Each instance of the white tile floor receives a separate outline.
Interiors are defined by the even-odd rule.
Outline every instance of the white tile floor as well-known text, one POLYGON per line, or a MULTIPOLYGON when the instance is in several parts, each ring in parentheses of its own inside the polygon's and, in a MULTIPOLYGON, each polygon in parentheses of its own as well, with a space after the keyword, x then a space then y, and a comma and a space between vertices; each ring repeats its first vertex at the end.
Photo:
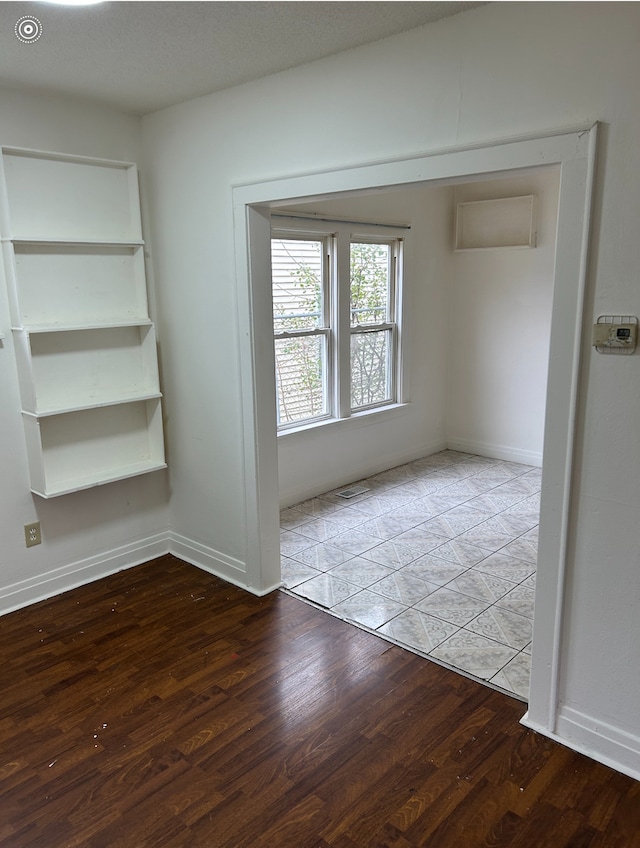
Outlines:
POLYGON ((333 615, 370 630, 399 645, 492 684, 525 700, 528 695, 539 515, 540 468, 447 450, 356 482, 370 490, 348 501, 337 496, 345 487, 285 509, 281 514, 282 579, 285 590, 328 610, 333 615))

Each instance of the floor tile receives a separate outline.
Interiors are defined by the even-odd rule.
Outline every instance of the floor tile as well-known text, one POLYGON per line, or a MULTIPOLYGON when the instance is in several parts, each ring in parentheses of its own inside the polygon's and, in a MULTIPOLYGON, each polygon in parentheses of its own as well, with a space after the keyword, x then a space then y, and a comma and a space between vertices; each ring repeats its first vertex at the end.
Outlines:
POLYGON ((444 488, 440 490, 440 494, 448 496, 460 496, 467 500, 477 496, 485 491, 484 487, 478 485, 475 481, 475 477, 469 477, 465 479, 459 479, 451 483, 444 488))
POLYGON ((403 482, 407 482, 412 480, 414 476, 411 466, 408 464, 395 467, 372 476, 367 479, 375 482, 387 484, 398 484, 403 482))
POLYGON ((435 548, 440 546, 448 540, 444 537, 431 532, 418 526, 403 532, 395 537, 395 541, 400 544, 406 545, 424 554, 428 553, 435 548))
POLYGON ((331 608, 360 590, 356 587, 327 573, 323 573, 296 586, 296 593, 322 606, 331 608))
POLYGON ((332 569, 330 573, 334 576, 346 581, 361 588, 366 588, 372 584, 390 575, 395 573, 394 569, 382 565, 362 557, 353 557, 332 569))
POLYGON ((520 584, 495 601, 496 606, 524 616, 533 620, 535 594, 534 589, 520 584))
POLYGON ((521 476, 508 481, 497 487, 495 491, 503 493, 516 495, 523 499, 539 491, 538 481, 521 476))
POLYGON ((504 506, 495 503, 489 496, 491 492, 479 495, 472 499, 466 502, 466 506, 479 510, 487 514, 487 518, 493 516, 504 510, 504 506))
MULTIPOLYGON (((343 531, 349 529, 355 528, 361 525, 368 520, 368 516, 361 510, 357 509, 355 505, 349 505, 338 510, 329 516, 327 520, 338 525, 343 531)), ((363 504, 368 502, 362 501, 363 504)))
POLYGON ((414 519, 405 519, 392 517, 388 514, 370 520, 359 526, 360 531, 376 537, 381 541, 392 539, 408 529, 410 529, 415 526, 414 519))
POLYGON ((399 568, 405 565, 421 556, 423 552, 398 543, 394 540, 389 540, 381 543, 363 552, 365 558, 370 559, 383 565, 399 568))
POLYGON ((346 531, 332 538, 332 544, 354 555, 359 555, 373 547, 380 544, 381 540, 367 533, 362 532, 361 530, 356 529, 346 531))
POLYGON ((470 496, 448 491, 448 488, 446 488, 424 498, 426 507, 430 510, 433 515, 441 514, 468 501, 470 496))
POLYGON ((462 566, 470 567, 482 561, 492 553, 490 550, 486 550, 479 547, 457 539, 453 539, 434 549, 430 553, 441 558, 462 566))
POLYGON ((412 521, 412 526, 416 526, 437 515, 438 511, 428 503, 428 495, 423 498, 417 499, 402 507, 393 509, 387 514, 391 517, 399 520, 412 521))
POLYGON ((378 628, 386 622, 405 611, 407 607, 402 604, 366 589, 365 589, 333 607, 332 612, 349 621, 355 622, 372 629, 378 628))
POLYGON ((311 520, 296 528, 295 532, 316 542, 321 542, 326 541, 342 532, 346 529, 331 518, 317 518, 311 520))
POLYGON ((489 503, 493 505, 494 509, 499 512, 512 507, 527 497, 527 495, 520 493, 513 493, 500 486, 484 493, 482 497, 489 503))
POLYGON ((515 584, 500 578, 473 569, 469 569, 446 585, 448 589, 467 595, 490 604, 496 602, 510 591, 515 588, 515 584))
POLYGON ((294 554, 293 558, 320 571, 326 571, 331 570, 351 557, 351 554, 330 543, 319 543, 294 554))
POLYGON ((283 557, 281 559, 281 576, 284 587, 291 589, 295 587, 299 584, 320 574, 320 572, 313 568, 295 560, 283 557))
POLYGON ((312 517, 324 517, 336 511, 336 506, 323 499, 317 498, 313 498, 295 505, 295 509, 304 513, 312 517))
POLYGON ((526 516, 506 510, 490 518, 488 522, 493 527, 501 532, 517 537, 525 533, 531 529, 532 525, 529 516, 526 516))
POLYGON ((482 679, 488 680, 495 676, 505 665, 517 655, 517 651, 483 636, 459 630, 431 652, 430 656, 482 679))
POLYGON ((511 660, 495 675, 491 678, 491 682, 502 688, 519 695, 528 700, 529 692, 529 686, 531 667, 531 656, 522 651, 511 660))
POLYGON ((424 529, 429 529, 436 533, 439 533, 437 527, 450 528, 453 538, 458 535, 485 521, 491 517, 491 513, 484 510, 470 507, 467 503, 453 508, 444 514, 432 519, 424 524, 430 525, 424 529))
POLYGON ((531 575, 535 569, 534 565, 504 554, 500 551, 487 557, 483 560, 473 567, 478 570, 515 583, 520 583, 531 575))
POLYGON ((440 469, 439 474, 441 478, 451 482, 459 481, 469 477, 478 473, 478 469, 466 463, 462 462, 460 463, 453 463, 450 465, 440 469))
POLYGON ((486 603, 443 587, 437 590, 416 605, 417 609, 461 627, 483 612, 486 608, 486 603))
POLYGON ((402 571, 416 576, 421 577, 429 582, 439 586, 443 586, 467 571, 466 568, 431 555, 427 554, 403 567, 402 571))
POLYGON ((515 649, 520 650, 532 640, 532 623, 531 619, 494 605, 466 624, 466 628, 475 633, 494 640, 515 649))
POLYGON ((403 488, 402 485, 386 491, 382 491, 377 496, 378 500, 384 505, 387 510, 392 510, 406 506, 416 500, 416 496, 403 488))
POLYGON ((397 616, 382 626, 378 628, 378 632, 388 636, 399 643, 425 653, 429 652, 458 630, 456 626, 422 612, 416 609, 408 609, 397 616))
POLYGON ((371 591, 392 599, 407 606, 413 606, 427 597, 439 588, 436 584, 432 584, 421 578, 401 570, 385 577, 369 587, 371 591))
POLYGON ((350 509, 359 513, 363 517, 363 521, 367 521, 378 516, 385 515, 388 511, 388 506, 375 495, 361 500, 355 503, 350 503, 350 509))
POLYGON ((293 556, 306 548, 310 547, 315 544, 313 540, 294 531, 288 530, 283 530, 280 535, 280 548, 282 556, 293 556))
POLYGON ((502 464, 504 468, 508 470, 513 472, 514 474, 521 475, 530 471, 532 466, 528 465, 514 462, 504 461, 502 464))
MULTIPOLYGON (((510 556, 529 562, 535 565, 537 562, 538 550, 538 546, 536 542, 521 537, 504 546, 503 552, 510 556)), ((302 532, 301 528, 298 532, 302 532)))
POLYGON ((429 473, 415 479, 410 485, 420 492, 416 497, 422 497, 437 492, 446 486, 448 482, 436 473, 430 472, 429 473))
POLYGON ((300 525, 309 521, 309 515, 298 509, 292 508, 282 509, 280 513, 280 529, 294 529, 300 525))
POLYGON ((509 463, 500 463, 482 470, 477 475, 478 479, 490 482, 497 486, 517 476, 515 472, 508 467, 509 463))
POLYGON ((475 545, 491 552, 495 552, 502 548, 506 545, 513 541, 513 535, 501 532, 490 525, 491 518, 489 521, 481 523, 459 535, 459 540, 475 545))

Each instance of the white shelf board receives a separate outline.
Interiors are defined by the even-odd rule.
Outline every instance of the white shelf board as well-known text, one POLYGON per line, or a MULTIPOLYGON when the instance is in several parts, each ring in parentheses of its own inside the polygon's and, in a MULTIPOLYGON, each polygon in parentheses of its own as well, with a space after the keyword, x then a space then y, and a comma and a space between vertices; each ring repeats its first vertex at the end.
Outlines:
POLYGON ((45 409, 40 408, 33 412, 26 410, 22 410, 23 415, 37 419, 60 415, 70 414, 76 412, 107 407, 154 400, 162 398, 162 393, 155 391, 151 391, 146 393, 126 395, 103 401, 99 401, 94 403, 88 402, 81 404, 65 407, 45 409))
POLYGON ((56 238, 20 236, 22 237, 13 237, 3 238, 1 242, 19 245, 31 245, 80 246, 115 247, 131 247, 144 246, 145 242, 141 239, 133 240, 113 240, 65 238, 58 237, 56 238))
POLYGON ((131 327, 140 327, 153 326, 153 322, 148 318, 140 318, 130 321, 117 321, 101 323, 94 323, 72 324, 65 325, 61 324, 27 324, 17 327, 12 327, 12 331, 16 333, 40 334, 53 333, 64 333, 89 330, 112 329, 131 327))
POLYGON ((0 151, 4 154, 26 158, 31 158, 91 165, 97 165, 116 169, 127 170, 137 165, 133 162, 107 159, 103 158, 57 152, 32 148, 17 147, 9 145, 0 145, 0 151))
POLYGON ((58 485, 41 490, 32 487, 31 492, 47 499, 87 489, 151 472, 167 468, 167 463, 153 460, 148 460, 138 463, 113 469, 98 475, 94 474, 86 477, 77 477, 60 481, 58 485))

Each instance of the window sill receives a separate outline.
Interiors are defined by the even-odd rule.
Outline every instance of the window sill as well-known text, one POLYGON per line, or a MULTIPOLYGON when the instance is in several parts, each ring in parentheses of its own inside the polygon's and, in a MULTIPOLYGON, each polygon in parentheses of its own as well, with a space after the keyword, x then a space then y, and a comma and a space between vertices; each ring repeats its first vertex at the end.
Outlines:
POLYGON ((348 428, 356 426, 369 426, 382 423, 406 415, 410 407, 409 403, 398 403, 374 409, 366 410, 356 413, 347 418, 328 418, 321 421, 317 421, 279 431, 277 435, 279 439, 302 434, 327 428, 335 429, 348 428))

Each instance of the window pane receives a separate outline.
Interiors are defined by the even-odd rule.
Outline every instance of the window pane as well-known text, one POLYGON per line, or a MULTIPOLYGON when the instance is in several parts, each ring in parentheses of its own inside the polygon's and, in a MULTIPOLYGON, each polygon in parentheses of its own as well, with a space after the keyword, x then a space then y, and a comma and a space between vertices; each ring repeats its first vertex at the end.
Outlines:
POLYGON ((323 327, 322 240, 284 239, 271 239, 272 263, 272 283, 275 332, 290 331, 323 327))
POLYGON ((327 414, 325 385, 326 375, 326 340, 324 336, 305 336, 296 338, 275 339, 276 380, 278 403, 278 424, 281 425, 327 414))
POLYGON ((389 318, 390 246, 386 244, 352 243, 350 250, 350 284, 351 326, 385 323, 389 318))
POLYGON ((385 402, 391 401, 392 397, 389 375, 389 354, 391 339, 391 331, 386 330, 377 332, 355 333, 351 334, 351 408, 355 409, 385 402))

